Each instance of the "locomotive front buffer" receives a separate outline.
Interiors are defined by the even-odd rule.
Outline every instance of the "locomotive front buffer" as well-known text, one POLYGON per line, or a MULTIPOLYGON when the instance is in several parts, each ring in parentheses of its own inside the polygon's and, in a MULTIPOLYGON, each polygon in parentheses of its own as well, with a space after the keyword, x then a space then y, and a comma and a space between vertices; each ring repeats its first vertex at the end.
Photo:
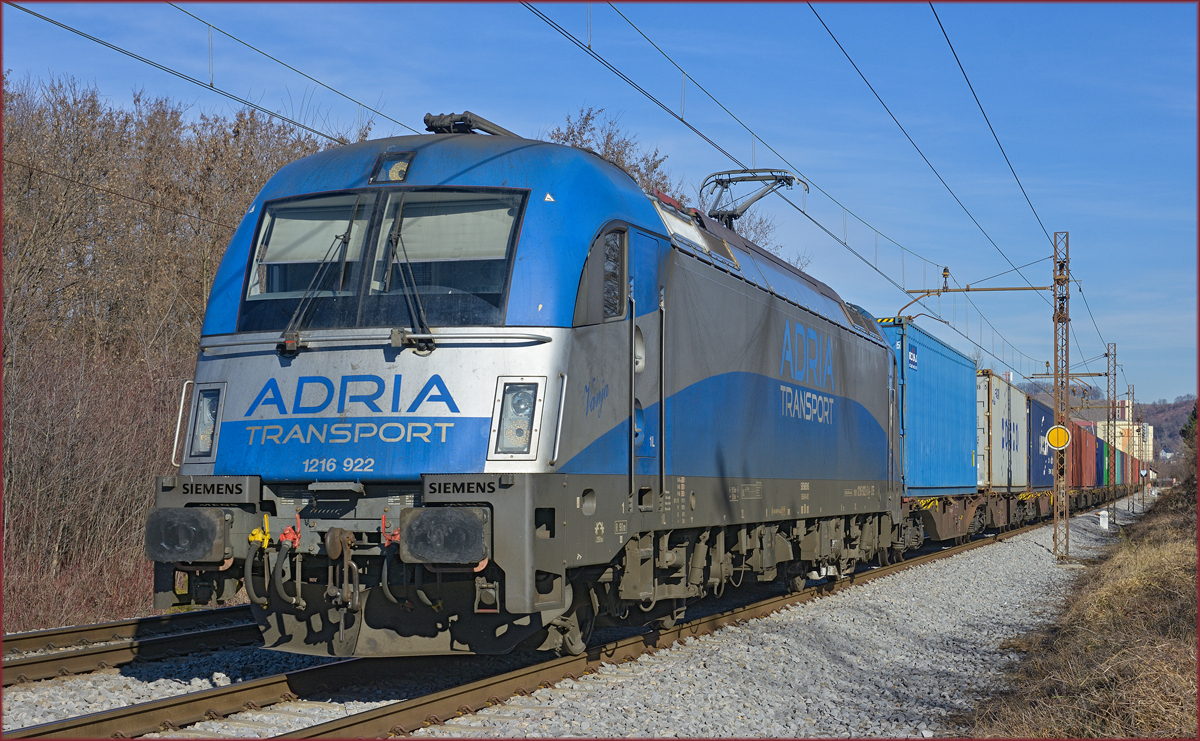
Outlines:
POLYGON ((494 539, 495 532, 514 532, 534 509, 527 475, 425 475, 420 486, 377 486, 352 482, 315 482, 304 485, 264 485, 257 476, 159 476, 155 504, 146 523, 146 554, 155 564, 155 608, 231 601, 243 585, 262 625, 266 646, 321 655, 495 653, 515 648, 556 649, 582 642, 574 622, 561 617, 573 603, 572 587, 518 538, 494 539), (186 506, 202 495, 205 506, 186 506))

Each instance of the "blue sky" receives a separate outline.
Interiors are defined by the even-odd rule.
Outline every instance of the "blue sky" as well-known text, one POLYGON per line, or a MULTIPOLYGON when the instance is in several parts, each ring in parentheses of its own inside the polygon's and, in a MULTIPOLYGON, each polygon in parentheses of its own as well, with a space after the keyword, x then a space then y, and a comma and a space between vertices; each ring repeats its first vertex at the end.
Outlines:
MULTIPOLYGON (((938 4, 937 11, 989 117, 1047 230, 1070 232, 1073 276, 1081 282, 1099 333, 1076 290, 1072 295, 1073 360, 1101 355, 1104 341, 1115 342, 1124 372, 1117 387, 1134 384, 1142 401, 1196 391, 1197 179, 1197 12, 1195 4, 1037 4, 938 4)), ((623 13, 759 136, 752 153, 757 166, 783 166, 768 144, 838 203, 814 189, 804 201, 810 215, 875 263, 878 233, 878 269, 911 289, 933 284, 945 264, 960 284, 975 283, 1010 266, 946 190, 874 97, 806 4, 618 4, 623 13), (895 242, 931 261, 901 256, 895 242)), ((584 105, 606 107, 646 145, 659 147, 675 176, 697 186, 708 173, 733 167, 730 161, 518 4, 185 4, 181 7, 419 131, 424 113, 474 111, 524 136, 542 135, 584 105)), ((1000 249, 1018 266, 1049 255, 1051 248, 994 142, 927 4, 816 4, 820 15, 923 152, 1000 249)), ((223 98, 7 6, 3 7, 3 65, 18 77, 72 76, 97 85, 115 104, 128 104, 135 90, 188 102, 193 112, 230 112, 236 105, 223 98)), ((605 3, 537 5, 567 30, 587 40, 599 54, 684 117, 743 162, 752 158, 751 136, 689 82, 684 93, 680 73, 605 3)), ((37 3, 32 10, 207 82, 209 66, 208 27, 166 4, 37 3)), ((214 85, 322 128, 351 128, 360 115, 358 107, 214 31, 214 85)), ((1022 373, 1039 372, 1052 354, 1050 308, 1036 293, 976 294, 964 320, 963 297, 940 299, 942 318, 1022 373)), ((763 207, 776 218, 785 254, 804 251, 814 257, 808 271, 877 315, 893 315, 908 298, 779 198, 769 198, 763 207)), ((948 326, 925 320, 933 331, 968 353, 972 346, 948 326)), ((1022 271, 1035 286, 1049 284, 1048 261, 1022 271)), ((373 136, 407 132, 381 119, 373 136)), ((982 285, 1024 285, 1011 273, 982 285)), ((984 363, 1003 371, 1005 364, 985 354, 984 363)))

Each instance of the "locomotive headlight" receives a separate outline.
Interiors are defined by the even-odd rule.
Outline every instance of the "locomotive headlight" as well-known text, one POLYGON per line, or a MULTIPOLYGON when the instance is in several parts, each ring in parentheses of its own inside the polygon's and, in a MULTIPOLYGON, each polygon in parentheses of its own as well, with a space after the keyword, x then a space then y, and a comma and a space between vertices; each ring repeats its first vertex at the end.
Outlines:
POLYGON ((215 435, 217 414, 220 397, 220 389, 207 389, 199 392, 191 440, 190 457, 208 457, 212 455, 215 435))
POLYGON ((536 383, 506 383, 503 388, 502 403, 496 446, 496 453, 507 454, 527 454, 530 449, 537 388, 536 383))

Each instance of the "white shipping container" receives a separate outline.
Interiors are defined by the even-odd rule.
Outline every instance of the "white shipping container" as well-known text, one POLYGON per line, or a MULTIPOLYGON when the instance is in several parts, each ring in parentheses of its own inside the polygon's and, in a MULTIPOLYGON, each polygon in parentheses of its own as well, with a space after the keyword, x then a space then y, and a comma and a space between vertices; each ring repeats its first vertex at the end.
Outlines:
POLYGON ((977 479, 979 487, 1000 492, 1019 492, 1028 488, 1027 448, 1028 444, 1027 398, 1024 393, 998 375, 987 369, 977 372, 976 384, 977 396, 977 479))

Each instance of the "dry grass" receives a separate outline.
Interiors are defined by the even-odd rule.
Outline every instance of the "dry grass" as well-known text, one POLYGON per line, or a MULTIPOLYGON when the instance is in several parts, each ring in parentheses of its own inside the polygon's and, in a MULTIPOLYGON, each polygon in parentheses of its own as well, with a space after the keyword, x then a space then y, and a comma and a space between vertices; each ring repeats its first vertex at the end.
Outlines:
POLYGON ((1017 640, 1012 647, 1026 653, 1011 675, 1011 689, 982 703, 973 720, 972 737, 1197 737, 1197 558, 1195 493, 1165 493, 1139 522, 1125 529, 1120 543, 1096 566, 1084 573, 1073 589, 1063 614, 1052 627, 1017 640))

